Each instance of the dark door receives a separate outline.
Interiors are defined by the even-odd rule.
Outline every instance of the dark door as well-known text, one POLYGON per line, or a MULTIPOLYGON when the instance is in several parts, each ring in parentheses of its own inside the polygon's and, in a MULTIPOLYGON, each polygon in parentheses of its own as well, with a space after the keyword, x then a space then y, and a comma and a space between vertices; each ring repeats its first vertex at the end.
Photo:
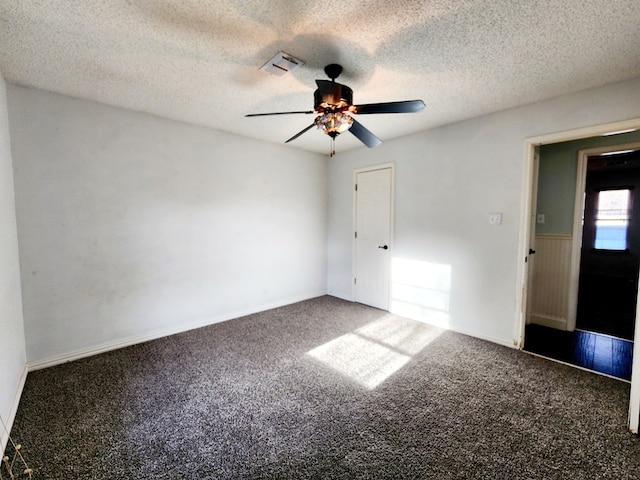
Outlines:
POLYGON ((635 317, 640 251, 640 151, 611 155, 590 157, 588 161, 586 183, 577 316, 576 325, 578 329, 598 332, 632 340, 634 335, 635 317))

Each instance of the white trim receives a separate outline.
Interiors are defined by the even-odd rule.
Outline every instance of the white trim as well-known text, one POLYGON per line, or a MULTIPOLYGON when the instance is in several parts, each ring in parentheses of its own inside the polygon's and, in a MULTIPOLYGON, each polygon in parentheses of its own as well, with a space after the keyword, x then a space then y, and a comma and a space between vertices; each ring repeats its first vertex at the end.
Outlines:
POLYGON ((519 348, 513 342, 481 333, 479 332, 467 329, 455 327, 456 326, 450 326, 445 329, 451 331, 468 336, 500 345, 508 348, 515 349, 519 348))
POLYGON ((435 327, 445 331, 450 331, 493 343, 510 348, 518 348, 512 342, 503 338, 494 337, 475 330, 467 329, 450 325, 448 321, 439 321, 440 319, 437 315, 431 317, 418 314, 412 314, 404 312, 397 308, 399 302, 395 302, 395 309, 393 302, 391 305, 390 313, 397 316, 414 320, 423 324, 435 327))
MULTIPOLYGON (((537 241, 539 237, 535 235, 536 227, 538 179, 539 173, 539 147, 534 147, 534 158, 531 175, 531 181, 535 182, 535 186, 532 190, 530 210, 529 229, 529 249, 526 253, 527 256, 525 261, 527 280, 526 287, 523 291, 524 313, 524 324, 531 323, 531 318, 532 302, 528 300, 532 297, 534 291, 533 274, 535 270, 536 256, 531 254, 531 250, 536 251, 537 247, 537 241)), ((521 349, 524 344, 524 335, 525 331, 523 327, 517 334, 518 345, 521 349)))
POLYGON ((5 451, 8 441, 9 434, 12 428, 15 419, 27 376, 28 370, 26 364, 18 382, 11 407, 8 414, 8 418, 3 418, 8 431, 4 430, 0 424, 0 453, 5 451))
MULTIPOLYGON (((640 142, 633 142, 631 143, 621 144, 617 144, 608 146, 579 150, 578 155, 587 159, 591 156, 595 156, 609 153, 616 152, 623 150, 636 150, 640 149, 640 142)), ((586 170, 586 164, 585 166, 585 172, 586 170)))
POLYGON ((532 187, 537 171, 535 147, 539 144, 525 140, 523 166, 521 181, 521 211, 520 220, 517 271, 516 276, 517 280, 515 293, 516 303, 513 346, 520 349, 524 349, 524 336, 526 321, 529 271, 528 260, 532 229, 531 224, 531 218, 535 193, 532 187))
POLYGON ((626 130, 631 131, 640 130, 640 117, 601 125, 597 125, 541 135, 525 139, 525 143, 529 143, 534 145, 539 145, 557 143, 568 141, 576 140, 598 136, 606 136, 611 133, 626 130))
POLYGON ((253 314, 326 295, 326 291, 293 298, 244 310, 232 312, 190 322, 174 327, 156 330, 145 334, 133 336, 84 348, 36 361, 27 363, 28 372, 46 368, 103 353, 176 334, 253 314))
POLYGON ((347 293, 343 292, 336 292, 332 290, 327 293, 327 295, 335 297, 339 299, 351 302, 354 302, 354 298, 347 293))
POLYGON ((575 184, 576 188, 574 200, 573 224, 570 269, 568 296, 568 302, 567 323, 566 327, 568 331, 574 331, 576 326, 579 288, 580 259, 581 255, 582 229, 583 231, 582 221, 584 201, 584 195, 586 184, 587 157, 583 155, 584 150, 578 152, 576 180, 575 184))
POLYGON ((640 302, 636 301, 636 318, 632 359, 632 370, 630 396, 628 420, 628 427, 631 432, 635 434, 639 434, 640 420, 640 302))
POLYGON ((386 169, 390 169, 390 214, 389 237, 389 285, 387 295, 387 310, 391 306, 391 280, 392 274, 391 270, 394 245, 395 215, 395 162, 387 163, 354 169, 353 173, 352 190, 352 277, 351 286, 352 292, 351 297, 351 301, 355 301, 356 297, 356 289, 354 281, 356 277, 357 261, 356 263, 357 249, 357 242, 354 234, 357 224, 357 192, 355 188, 357 181, 357 174, 386 169))
POLYGON ((549 316, 537 314, 532 314, 530 320, 530 324, 534 324, 552 328, 559 330, 567 330, 568 323, 565 319, 549 316))

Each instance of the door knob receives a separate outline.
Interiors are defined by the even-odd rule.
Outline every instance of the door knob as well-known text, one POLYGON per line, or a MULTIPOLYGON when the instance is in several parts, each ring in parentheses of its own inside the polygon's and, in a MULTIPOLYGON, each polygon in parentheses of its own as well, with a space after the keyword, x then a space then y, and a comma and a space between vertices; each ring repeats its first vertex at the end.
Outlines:
POLYGON ((388 246, 386 245, 381 245, 383 246, 378 246, 378 248, 386 250, 388 249, 388 246))

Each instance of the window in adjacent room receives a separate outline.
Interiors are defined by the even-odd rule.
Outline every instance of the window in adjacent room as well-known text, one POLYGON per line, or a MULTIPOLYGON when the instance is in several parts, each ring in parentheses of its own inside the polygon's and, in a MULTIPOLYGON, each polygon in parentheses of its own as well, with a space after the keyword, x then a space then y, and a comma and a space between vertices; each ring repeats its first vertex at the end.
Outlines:
POLYGON ((625 250, 628 248, 627 243, 627 232, 630 218, 631 196, 631 189, 626 189, 604 190, 598 192, 595 228, 596 232, 594 248, 598 249, 607 250, 625 250))

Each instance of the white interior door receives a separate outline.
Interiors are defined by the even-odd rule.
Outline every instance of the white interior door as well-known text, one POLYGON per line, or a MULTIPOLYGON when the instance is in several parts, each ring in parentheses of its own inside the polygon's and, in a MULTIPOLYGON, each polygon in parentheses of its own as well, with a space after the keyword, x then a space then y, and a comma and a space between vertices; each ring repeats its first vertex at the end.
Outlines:
POLYGON ((355 301, 385 310, 389 309, 390 269, 392 202, 392 167, 386 167, 373 170, 356 172, 355 229, 355 301))

